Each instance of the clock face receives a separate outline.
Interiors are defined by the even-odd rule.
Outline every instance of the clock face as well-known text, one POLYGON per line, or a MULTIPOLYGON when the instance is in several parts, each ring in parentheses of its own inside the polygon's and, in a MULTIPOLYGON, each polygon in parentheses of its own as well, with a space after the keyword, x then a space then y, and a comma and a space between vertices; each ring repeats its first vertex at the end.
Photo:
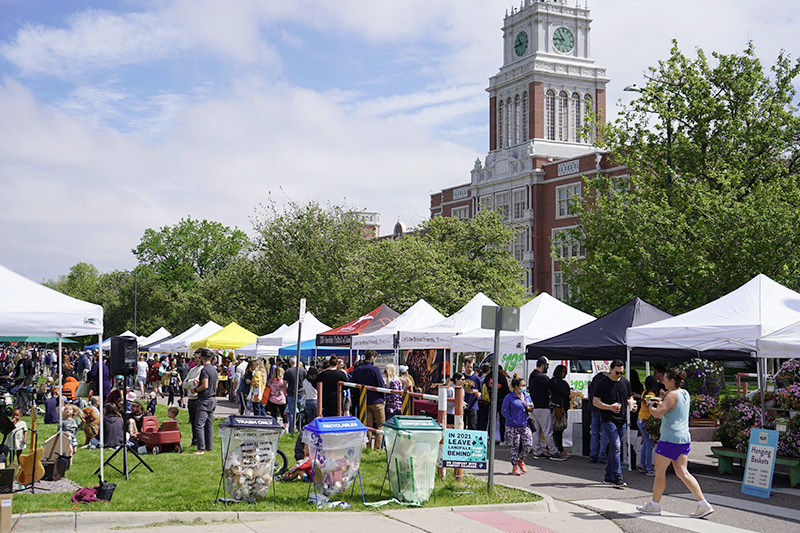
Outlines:
POLYGON ((526 53, 528 46, 528 37, 526 31, 521 31, 516 37, 514 44, 514 50, 517 56, 521 57, 526 53))
POLYGON ((562 53, 568 53, 573 49, 575 42, 573 33, 565 27, 558 27, 553 34, 553 43, 556 50, 562 53))

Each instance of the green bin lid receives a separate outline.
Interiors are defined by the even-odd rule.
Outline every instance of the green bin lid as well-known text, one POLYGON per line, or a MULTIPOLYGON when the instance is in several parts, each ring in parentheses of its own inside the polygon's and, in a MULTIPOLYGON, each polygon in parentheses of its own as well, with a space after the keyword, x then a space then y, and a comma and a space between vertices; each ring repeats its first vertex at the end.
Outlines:
POLYGON ((401 416, 395 416, 388 421, 384 422, 383 427, 388 427, 392 429, 407 431, 411 430, 422 431, 442 431, 442 428, 435 419, 425 416, 401 416))

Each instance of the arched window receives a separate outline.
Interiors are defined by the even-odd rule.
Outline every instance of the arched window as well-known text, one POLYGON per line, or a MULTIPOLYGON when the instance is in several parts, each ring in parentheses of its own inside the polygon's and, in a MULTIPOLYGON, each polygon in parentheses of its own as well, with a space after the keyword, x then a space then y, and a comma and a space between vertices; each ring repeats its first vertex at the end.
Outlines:
POLYGON ((514 134, 514 144, 518 144, 522 141, 522 137, 521 130, 522 126, 521 113, 520 101, 520 97, 517 93, 514 98, 514 117, 515 123, 514 134))
POLYGON ((505 146, 503 145, 504 139, 504 101, 500 100, 498 105, 497 122, 497 136, 498 134, 497 145, 498 149, 501 149, 505 146))
MULTIPOLYGON (((587 94, 584 98, 585 103, 583 107, 584 119, 591 116, 594 112, 593 101, 591 96, 587 94)), ((593 142, 593 135, 590 134, 589 138, 585 139, 584 138, 584 142, 589 143, 593 142)))
POLYGON ((513 142, 513 126, 514 128, 513 119, 513 108, 512 99, 509 97, 506 101, 506 140, 507 138, 506 147, 510 146, 513 142))
POLYGON ((566 92, 562 90, 559 94, 558 111, 557 123, 558 135, 558 141, 569 141, 568 129, 569 124, 568 120, 569 100, 566 92))
POLYGON ((581 96, 576 92, 572 94, 572 108, 571 141, 576 142, 581 142, 581 137, 580 132, 582 125, 582 119, 583 113, 581 96))
POLYGON ((545 97, 545 131, 547 140, 555 140, 556 125, 555 124, 555 94, 553 90, 547 90, 545 97))
POLYGON ((526 142, 529 138, 528 129, 528 94, 526 90, 522 96, 522 125, 521 129, 522 133, 522 142, 526 142))

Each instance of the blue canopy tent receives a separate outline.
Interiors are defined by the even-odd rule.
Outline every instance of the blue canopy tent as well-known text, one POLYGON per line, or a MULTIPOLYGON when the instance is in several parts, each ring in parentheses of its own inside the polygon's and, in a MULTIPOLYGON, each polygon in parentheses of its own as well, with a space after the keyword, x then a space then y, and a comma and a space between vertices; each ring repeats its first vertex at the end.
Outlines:
MULTIPOLYGON (((316 339, 309 339, 301 343, 300 348, 300 355, 301 361, 307 361, 313 358, 320 357, 328 357, 331 355, 336 355, 341 357, 349 355, 352 351, 347 347, 325 346, 317 346, 316 339)), ((283 357, 297 356, 297 344, 282 347, 278 350, 278 354, 283 357)))

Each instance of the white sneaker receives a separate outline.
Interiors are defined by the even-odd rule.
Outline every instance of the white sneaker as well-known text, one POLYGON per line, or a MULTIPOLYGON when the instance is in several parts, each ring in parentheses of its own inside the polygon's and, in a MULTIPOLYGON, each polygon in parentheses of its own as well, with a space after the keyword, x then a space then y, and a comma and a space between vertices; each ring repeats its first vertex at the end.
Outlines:
POLYGON ((656 507, 651 500, 644 506, 638 506, 637 509, 640 513, 644 514, 653 515, 660 515, 661 511, 660 506, 656 507))
POLYGON ((692 519, 693 518, 702 518, 707 516, 714 512, 714 510, 709 504, 705 506, 699 505, 696 511, 690 515, 692 519))

